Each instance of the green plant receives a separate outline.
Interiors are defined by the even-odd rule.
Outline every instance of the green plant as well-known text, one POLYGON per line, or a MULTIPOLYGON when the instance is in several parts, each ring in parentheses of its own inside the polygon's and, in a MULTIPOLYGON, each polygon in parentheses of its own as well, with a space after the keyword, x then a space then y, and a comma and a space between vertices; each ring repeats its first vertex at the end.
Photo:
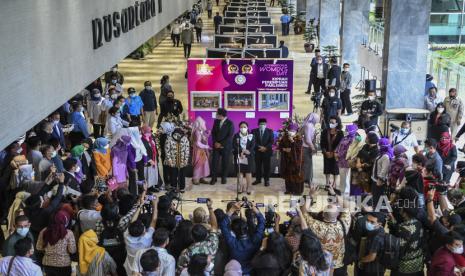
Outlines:
POLYGON ((324 55, 329 58, 340 57, 339 52, 339 50, 337 46, 331 45, 326 45, 328 46, 324 46, 323 49, 324 55))
POLYGON ((317 32, 316 27, 313 23, 313 20, 310 20, 306 26, 304 34, 304 40, 307 42, 315 41, 317 38, 317 32))

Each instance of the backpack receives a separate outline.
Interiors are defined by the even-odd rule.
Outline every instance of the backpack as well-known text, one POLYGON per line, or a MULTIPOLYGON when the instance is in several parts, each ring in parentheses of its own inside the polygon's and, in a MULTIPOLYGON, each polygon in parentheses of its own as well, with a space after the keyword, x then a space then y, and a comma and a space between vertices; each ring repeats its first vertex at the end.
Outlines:
POLYGON ((380 259, 380 263, 386 267, 388 269, 394 269, 398 268, 399 263, 400 259, 400 239, 388 233, 385 233, 384 238, 384 248, 383 253, 380 259))

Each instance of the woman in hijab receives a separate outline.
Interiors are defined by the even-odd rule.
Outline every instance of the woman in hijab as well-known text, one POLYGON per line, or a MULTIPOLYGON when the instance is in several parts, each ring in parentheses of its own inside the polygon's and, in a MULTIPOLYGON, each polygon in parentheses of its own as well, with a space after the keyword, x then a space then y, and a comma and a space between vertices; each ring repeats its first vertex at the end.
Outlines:
POLYGON ((291 123, 285 131, 279 142, 279 147, 281 154, 281 175, 285 181, 285 194, 293 194, 300 195, 303 191, 304 187, 303 186, 304 180, 302 167, 303 165, 303 158, 302 145, 303 143, 301 135, 297 133, 298 129, 298 124, 291 123))
POLYGON ((449 183, 453 172, 455 171, 455 163, 457 159, 457 149, 452 140, 449 132, 443 132, 439 141, 437 150, 443 161, 443 166, 442 170, 443 174, 443 180, 449 183))
POLYGON ((74 172, 74 175, 77 181, 81 184, 86 177, 85 176, 83 172, 83 166, 81 161, 83 154, 85 150, 84 146, 82 144, 76 146, 71 149, 71 157, 77 161, 77 165, 79 169, 76 169, 78 170, 74 172))
POLYGON ((42 262, 45 273, 49 276, 71 275, 71 254, 76 253, 76 245, 74 235, 72 231, 67 229, 68 224, 71 223, 67 213, 63 211, 58 211, 52 218, 48 227, 47 227, 40 232, 37 243, 37 251, 44 251, 44 255, 42 262))
POLYGON ((315 126, 320 120, 318 113, 310 113, 305 119, 302 126, 301 132, 303 136, 303 146, 304 166, 303 164, 304 170, 304 183, 312 184, 313 178, 313 167, 312 156, 316 151, 316 145, 314 144, 315 134, 315 126))
POLYGON ((152 131, 150 127, 146 125, 144 125, 141 130, 142 134, 142 141, 144 145, 147 155, 147 160, 146 164, 144 168, 144 176, 147 183, 147 187, 149 188, 158 186, 158 154, 155 140, 153 136, 152 131))
POLYGON ((128 174, 128 165, 130 157, 128 148, 130 145, 131 137, 124 135, 119 138, 119 139, 116 143, 111 149, 111 155, 113 174, 117 183, 122 186, 127 186, 128 174))
POLYGON ((323 156, 323 168, 326 179, 326 187, 332 186, 333 188, 337 188, 335 187, 339 173, 339 169, 337 164, 336 159, 335 151, 343 137, 342 126, 340 119, 336 116, 331 116, 328 121, 329 123, 329 128, 324 129, 321 134, 321 139, 320 143, 323 156), (332 181, 330 180, 332 175, 332 181))
POLYGON ((350 191, 350 174, 349 159, 347 159, 347 154, 350 146, 354 140, 358 129, 357 125, 352 124, 350 125, 346 125, 346 134, 341 140, 339 144, 336 149, 335 154, 337 160, 337 164, 339 168, 340 178, 339 190, 345 195, 349 195, 350 191))
POLYGON ((86 276, 103 276, 110 275, 117 276, 117 266, 115 262, 111 256, 107 253, 103 247, 98 246, 98 239, 96 233, 92 230, 88 230, 81 235, 79 239, 79 275, 86 276))
POLYGON ((372 188, 373 202, 373 206, 377 206, 379 200, 382 195, 384 195, 387 188, 388 177, 390 161, 394 157, 394 153, 391 145, 388 138, 381 138, 378 143, 379 153, 377 157, 374 162, 372 177, 372 188))
MULTIPOLYGON (((365 143, 358 152, 351 172, 352 178, 352 182, 353 186, 357 186, 362 189, 362 193, 365 192, 367 193, 371 191, 371 176, 373 168, 373 164, 379 152, 377 145, 379 138, 377 134, 373 132, 369 132, 364 143, 365 143)), ((354 192, 358 189, 352 189, 354 192)), ((361 143, 362 141, 358 142, 361 143)))
POLYGON ((438 104, 437 104, 436 108, 430 115, 430 117, 428 123, 428 138, 433 138, 437 141, 439 141, 443 132, 448 132, 450 127, 451 119, 450 115, 447 112, 443 103, 442 102, 438 104))
POLYGON ((390 194, 397 190, 404 179, 405 171, 408 166, 408 159, 406 154, 407 150, 403 145, 399 144, 394 147, 394 157, 390 163, 388 176, 389 176, 388 182, 390 191, 390 194))
POLYGON ((203 118, 198 116, 193 124, 192 135, 193 154, 192 157, 193 175, 192 179, 193 185, 197 185, 200 183, 205 184, 210 183, 203 178, 207 177, 210 173, 209 160, 209 150, 211 149, 208 143, 208 137, 210 133, 207 129, 205 122, 203 118))
POLYGON ((109 141, 107 138, 101 137, 95 140, 93 153, 93 157, 95 161, 96 169, 97 176, 104 179, 109 178, 107 177, 111 174, 112 166, 111 157, 109 147, 109 141))

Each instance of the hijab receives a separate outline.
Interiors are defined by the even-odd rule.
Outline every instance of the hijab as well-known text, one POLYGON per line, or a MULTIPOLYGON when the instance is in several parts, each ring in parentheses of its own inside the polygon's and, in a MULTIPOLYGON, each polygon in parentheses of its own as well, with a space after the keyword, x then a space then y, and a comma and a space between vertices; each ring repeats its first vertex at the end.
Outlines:
POLYGON ((78 145, 76 146, 71 149, 71 153, 72 157, 79 159, 80 159, 85 150, 84 146, 82 145, 78 145))
POLYGON ((449 132, 443 132, 441 135, 441 136, 440 140, 438 144, 438 148, 440 152, 443 157, 447 157, 449 154, 454 145, 450 135, 449 132))
POLYGON ((202 132, 207 130, 205 120, 201 117, 199 116, 198 118, 197 116, 192 126, 192 138, 193 140, 196 131, 202 132))
POLYGON ((351 125, 347 125, 346 128, 347 136, 353 138, 354 138, 356 134, 358 129, 357 125, 353 124, 349 124, 351 125))
POLYGON ((101 137, 95 140, 94 146, 94 150, 100 153, 105 154, 107 153, 107 147, 109 143, 109 140, 107 138, 101 137))
POLYGON ((378 140, 379 152, 379 156, 386 155, 384 154, 388 155, 389 159, 391 159, 395 156, 394 155, 393 149, 390 143, 388 138, 382 138, 378 140))
POLYGON ((365 144, 366 137, 366 133, 365 130, 361 129, 359 129, 355 132, 361 137, 361 140, 362 141, 358 142, 354 139, 350 145, 347 152, 346 159, 349 160, 350 160, 356 157, 358 153, 362 148, 365 144))
POLYGON ((142 160, 143 156, 147 156, 147 154, 146 149, 142 141, 140 132, 138 127, 131 127, 129 128, 128 129, 129 135, 131 138, 131 145, 134 147, 136 155, 135 158, 135 162, 140 162, 138 161, 142 160))
POLYGON ((63 239, 67 234, 67 228, 66 228, 70 220, 69 220, 67 212, 63 211, 58 211, 52 218, 49 225, 45 230, 43 234, 43 238, 44 242, 45 245, 50 244, 51 246, 55 245, 58 241, 63 239))
POLYGON ((406 152, 407 152, 407 150, 403 145, 399 144, 394 147, 394 155, 395 157, 399 157, 402 154, 406 152))
POLYGON ((310 112, 304 120, 304 125, 309 124, 310 124, 314 125, 318 123, 320 119, 318 114, 313 112, 311 114, 310 112))
POLYGON ((98 265, 103 259, 105 252, 105 248, 98 246, 98 238, 94 230, 90 229, 85 232, 80 236, 78 244, 79 260, 79 272, 82 274, 87 274, 89 267, 96 257, 99 257, 96 261, 98 265))

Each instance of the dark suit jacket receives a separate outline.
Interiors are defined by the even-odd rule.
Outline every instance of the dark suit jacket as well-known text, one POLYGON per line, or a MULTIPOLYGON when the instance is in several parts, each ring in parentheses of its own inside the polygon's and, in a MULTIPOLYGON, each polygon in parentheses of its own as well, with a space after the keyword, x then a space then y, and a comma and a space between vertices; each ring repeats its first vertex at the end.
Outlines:
POLYGON ((66 171, 64 171, 64 184, 77 191, 80 191, 80 185, 79 183, 73 175, 66 171))
MULTIPOLYGON (((312 81, 316 79, 317 78, 318 68, 318 64, 316 64, 311 66, 311 70, 310 77, 312 81)), ((329 65, 325 63, 323 63, 323 72, 325 80, 327 75, 328 75, 329 65)))
POLYGON ((220 120, 216 119, 215 119, 213 128, 212 133, 213 143, 217 142, 221 144, 226 149, 230 149, 232 146, 232 138, 234 134, 234 126, 232 122, 228 119, 225 120, 221 128, 220 127, 220 120))
POLYGON ((223 20, 223 19, 222 17, 218 15, 219 16, 214 16, 214 24, 217 25, 221 24, 223 20))
POLYGON ((333 66, 329 69, 327 79, 328 77, 328 85, 331 86, 335 78, 335 86, 336 88, 340 88, 341 82, 341 67, 336 65, 337 66, 333 66))
POLYGON ((255 148, 256 154, 261 154, 263 153, 257 150, 259 146, 263 146, 267 148, 267 151, 262 154, 265 154, 271 156, 272 154, 272 146, 274 142, 274 137, 272 129, 266 128, 264 132, 261 140, 260 135, 260 130, 261 129, 257 128, 251 131, 255 138, 255 148))
MULTIPOLYGON (((254 163, 255 151, 256 143, 255 136, 252 135, 252 139, 251 140, 247 139, 247 144, 245 149, 249 151, 250 153, 251 154, 247 155, 248 163, 249 168, 254 168, 254 163)), ((236 133, 233 138, 233 151, 235 163, 237 166, 237 159, 238 153, 242 152, 243 148, 241 148, 237 141, 240 139, 240 134, 236 133)))
POLYGON ((53 131, 51 135, 54 138, 59 139, 60 143, 60 145, 63 147, 61 148, 65 148, 65 143, 64 134, 62 128, 63 127, 61 123, 58 123, 58 131, 56 126, 53 126, 53 131))

